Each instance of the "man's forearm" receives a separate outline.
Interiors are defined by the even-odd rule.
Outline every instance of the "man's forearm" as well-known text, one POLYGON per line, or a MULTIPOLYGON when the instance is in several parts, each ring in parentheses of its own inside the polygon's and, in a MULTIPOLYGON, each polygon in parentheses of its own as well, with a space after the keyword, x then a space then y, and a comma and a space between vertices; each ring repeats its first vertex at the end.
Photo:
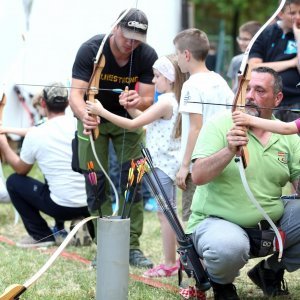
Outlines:
POLYGON ((141 97, 141 100, 139 104, 137 105, 136 109, 141 110, 139 111, 144 111, 153 104, 153 97, 141 97))
POLYGON ((235 154, 226 147, 221 150, 213 155, 206 158, 198 158, 195 162, 193 166, 192 173, 192 178, 193 182, 197 185, 202 185, 207 183, 212 180, 216 177, 221 174, 224 169, 230 162, 235 155, 235 154))
POLYGON ((143 111, 153 104, 154 94, 154 86, 155 85, 142 83, 140 81, 138 91, 138 95, 140 96, 140 100, 139 103, 133 108, 137 108, 139 110, 143 111))
POLYGON ((88 87, 88 82, 87 82, 73 78, 71 86, 75 88, 71 88, 70 92, 69 103, 72 110, 75 116, 82 121, 84 117, 86 108, 86 105, 84 100, 85 92, 88 87))
POLYGON ((82 120, 85 112, 85 102, 81 99, 77 97, 71 95, 69 101, 70 106, 76 118, 82 120))

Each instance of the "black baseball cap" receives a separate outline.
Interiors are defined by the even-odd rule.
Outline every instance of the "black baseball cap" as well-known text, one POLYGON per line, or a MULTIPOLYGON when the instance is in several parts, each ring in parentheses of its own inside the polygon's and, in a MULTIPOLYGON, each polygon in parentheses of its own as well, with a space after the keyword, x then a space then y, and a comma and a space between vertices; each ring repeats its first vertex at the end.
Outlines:
POLYGON ((137 40, 142 42, 146 42, 146 38, 148 26, 148 20, 144 12, 138 9, 131 8, 119 24, 122 28, 122 32, 125 38, 137 40))

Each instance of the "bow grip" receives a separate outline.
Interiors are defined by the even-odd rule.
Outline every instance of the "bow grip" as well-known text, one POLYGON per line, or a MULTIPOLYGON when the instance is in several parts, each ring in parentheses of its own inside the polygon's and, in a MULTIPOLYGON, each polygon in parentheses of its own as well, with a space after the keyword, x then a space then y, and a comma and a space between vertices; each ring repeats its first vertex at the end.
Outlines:
MULTIPOLYGON (((87 91, 87 97, 89 101, 94 102, 95 102, 95 95, 98 94, 99 90, 100 78, 102 71, 105 66, 105 57, 102 53, 99 60, 94 63, 94 67, 92 75, 90 79, 89 86, 89 87, 87 91)), ((98 125, 92 132, 93 140, 95 140, 99 137, 100 131, 98 125)), ((94 115, 95 119, 98 117, 94 115)))

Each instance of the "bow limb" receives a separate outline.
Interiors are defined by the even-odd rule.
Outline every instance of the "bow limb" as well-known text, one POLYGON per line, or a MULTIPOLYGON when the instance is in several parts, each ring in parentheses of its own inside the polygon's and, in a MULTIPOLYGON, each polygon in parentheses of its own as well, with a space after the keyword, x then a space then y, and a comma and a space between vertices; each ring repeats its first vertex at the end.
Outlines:
MULTIPOLYGON (((245 100, 246 90, 247 86, 250 79, 251 70, 253 66, 249 65, 248 62, 249 54, 252 47, 258 37, 270 24, 276 17, 282 9, 285 4, 286 0, 282 0, 279 6, 269 19, 268 19, 258 31, 251 39, 243 56, 239 71, 239 82, 236 94, 235 95, 232 108, 232 111, 239 109, 241 110, 245 108, 246 98, 245 100)), ((245 169, 249 162, 249 155, 247 147, 242 147, 236 155, 241 156, 244 167, 245 169)))
MULTIPOLYGON (((105 43, 114 27, 118 25, 118 24, 127 14, 131 8, 130 6, 113 24, 110 29, 108 33, 103 38, 97 53, 94 64, 93 72, 88 86, 87 95, 88 100, 92 102, 95 102, 95 95, 99 92, 100 78, 103 69, 105 65, 105 58, 103 54, 103 50, 105 43)), ((93 139, 96 140, 100 134, 99 129, 97 126, 92 132, 93 139)))
POLYGON ((8 287, 0 297, 0 300, 14 300, 18 299, 21 294, 22 294, 42 276, 51 266, 54 262, 59 256, 72 239, 78 230, 86 223, 91 220, 98 218, 98 216, 91 216, 82 220, 73 228, 65 239, 62 243, 51 256, 45 264, 29 279, 22 285, 20 284, 14 284, 8 287))
MULTIPOLYGON (((274 20, 285 4, 286 0, 282 0, 278 8, 273 14, 267 21, 253 37, 250 42, 244 54, 242 62, 240 67, 239 74, 239 83, 237 92, 235 96, 232 111, 245 107, 245 98, 246 90, 248 83, 250 79, 250 75, 252 66, 249 66, 248 61, 249 54, 252 47, 257 38, 273 20, 274 20)), ((261 206, 254 196, 249 186, 246 178, 245 169, 248 164, 249 160, 249 156, 247 148, 243 146, 237 154, 235 160, 238 165, 240 176, 245 190, 250 200, 261 213, 263 217, 267 220, 271 227, 274 231, 278 241, 279 249, 278 261, 281 261, 283 250, 283 243, 282 238, 276 226, 272 220, 261 206)))
POLYGON ((254 196, 248 184, 245 173, 245 170, 242 162, 241 159, 237 158, 236 161, 237 162, 241 178, 244 188, 250 200, 260 212, 265 219, 267 220, 271 227, 274 231, 277 239, 278 241, 279 248, 278 261, 281 261, 283 250, 283 241, 278 229, 273 221, 261 206, 254 196))

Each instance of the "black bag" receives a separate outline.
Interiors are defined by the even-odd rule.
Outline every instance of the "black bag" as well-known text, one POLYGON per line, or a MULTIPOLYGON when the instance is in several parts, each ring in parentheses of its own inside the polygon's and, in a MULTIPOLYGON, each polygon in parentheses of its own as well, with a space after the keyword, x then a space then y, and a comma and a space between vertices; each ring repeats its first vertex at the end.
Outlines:
POLYGON ((78 144, 78 138, 77 131, 75 131, 75 136, 73 140, 72 141, 72 157, 71 166, 73 171, 83 174, 82 170, 79 165, 79 161, 78 144))
POLYGON ((208 276, 200 260, 200 258, 195 249, 191 238, 187 234, 186 240, 182 241, 177 239, 179 246, 177 251, 180 256, 180 268, 178 273, 179 285, 180 286, 182 285, 182 281, 183 277, 182 274, 182 270, 184 270, 188 277, 194 277, 196 281, 196 285, 199 290, 204 291, 208 290, 210 288, 210 284, 208 276))
POLYGON ((249 238, 250 242, 250 255, 254 257, 263 257, 271 254, 275 251, 274 250, 275 232, 274 231, 270 229, 266 229, 262 230, 257 228, 243 228, 246 232, 249 238))

